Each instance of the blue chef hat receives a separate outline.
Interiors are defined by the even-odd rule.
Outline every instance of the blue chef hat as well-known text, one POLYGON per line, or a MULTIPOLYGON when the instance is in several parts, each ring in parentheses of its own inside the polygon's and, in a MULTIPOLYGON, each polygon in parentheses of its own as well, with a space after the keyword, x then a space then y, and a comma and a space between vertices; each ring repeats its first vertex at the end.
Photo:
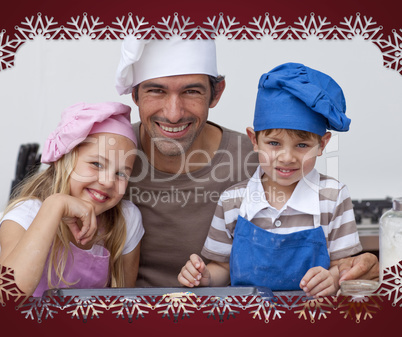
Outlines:
POLYGON ((285 63, 262 75, 259 82, 254 117, 254 130, 259 131, 269 129, 291 129, 307 131, 323 136, 327 130, 348 131, 351 120, 345 115, 346 107, 345 99, 341 88, 330 76, 318 71, 297 63, 285 63))

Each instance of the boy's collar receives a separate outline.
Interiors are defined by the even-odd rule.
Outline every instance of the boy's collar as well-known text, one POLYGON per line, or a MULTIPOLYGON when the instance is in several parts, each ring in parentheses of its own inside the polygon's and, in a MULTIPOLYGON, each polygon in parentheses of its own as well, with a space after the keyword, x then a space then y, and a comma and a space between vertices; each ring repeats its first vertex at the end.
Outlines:
POLYGON ((292 208, 301 212, 316 215, 320 215, 319 194, 320 175, 317 170, 314 169, 301 179, 296 186, 296 187, 287 203, 288 206, 292 208))
MULTIPOLYGON (((319 190, 320 176, 317 170, 314 169, 306 175, 303 179, 299 181, 295 189, 292 194, 291 198, 287 201, 286 206, 298 211, 309 214, 316 215, 320 215, 319 198, 319 190)), ((268 203, 266 199, 263 187, 262 188, 261 178, 264 172, 260 165, 257 169, 248 183, 247 190, 252 191, 253 195, 246 195, 241 207, 241 216, 247 215, 250 221, 259 211, 267 207, 268 203)))

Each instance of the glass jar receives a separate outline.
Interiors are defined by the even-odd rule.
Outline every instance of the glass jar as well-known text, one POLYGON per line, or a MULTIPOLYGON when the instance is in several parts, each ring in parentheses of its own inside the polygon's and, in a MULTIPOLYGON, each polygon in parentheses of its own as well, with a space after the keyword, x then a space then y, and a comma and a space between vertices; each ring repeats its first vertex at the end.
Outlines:
POLYGON ((395 198, 393 201, 393 205, 392 209, 384 213, 380 219, 379 238, 379 252, 380 256, 379 260, 380 266, 380 280, 383 280, 384 270, 397 264, 402 260, 402 198, 395 198))

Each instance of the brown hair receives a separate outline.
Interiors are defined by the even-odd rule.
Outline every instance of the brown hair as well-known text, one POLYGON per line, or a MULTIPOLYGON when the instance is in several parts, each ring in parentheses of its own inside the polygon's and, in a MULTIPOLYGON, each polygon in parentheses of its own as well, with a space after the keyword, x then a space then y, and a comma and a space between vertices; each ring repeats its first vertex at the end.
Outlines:
POLYGON ((301 130, 285 129, 265 129, 267 130, 256 131, 255 133, 257 142, 258 142, 258 138, 261 133, 265 136, 271 135, 270 134, 274 131, 284 131, 288 133, 291 137, 298 137, 304 140, 316 139, 320 144, 322 138, 320 135, 310 132, 301 130))

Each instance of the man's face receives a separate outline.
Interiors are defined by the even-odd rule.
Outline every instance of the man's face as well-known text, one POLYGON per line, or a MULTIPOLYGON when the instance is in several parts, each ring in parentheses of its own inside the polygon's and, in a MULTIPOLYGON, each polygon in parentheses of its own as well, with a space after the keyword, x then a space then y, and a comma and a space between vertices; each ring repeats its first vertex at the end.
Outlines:
POLYGON ((139 108, 140 118, 145 131, 160 153, 167 156, 177 156, 187 152, 203 128, 207 120, 209 108, 214 106, 217 102, 211 102, 211 93, 209 79, 207 75, 191 74, 193 75, 183 75, 164 77, 148 80, 141 83, 138 89, 138 100, 135 102, 139 108))

